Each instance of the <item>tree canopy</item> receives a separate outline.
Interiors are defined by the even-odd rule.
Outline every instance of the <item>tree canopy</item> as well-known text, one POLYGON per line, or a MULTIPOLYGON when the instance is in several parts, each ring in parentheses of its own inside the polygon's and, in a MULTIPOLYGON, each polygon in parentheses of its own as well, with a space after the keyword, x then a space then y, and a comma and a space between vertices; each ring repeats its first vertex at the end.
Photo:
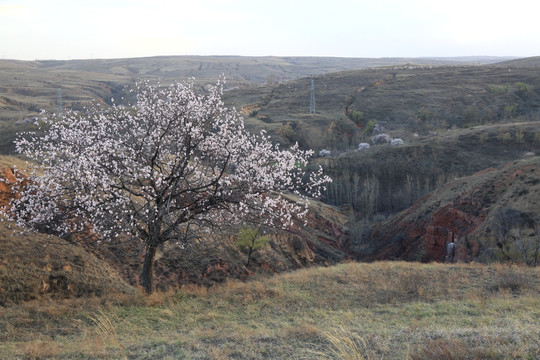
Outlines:
POLYGON ((102 241, 127 233, 142 243, 145 253, 142 282, 147 292, 152 292, 152 268, 157 247, 167 242, 185 242, 208 225, 239 222, 251 219, 267 225, 290 226, 295 218, 303 218, 307 212, 307 196, 320 196, 323 185, 331 180, 319 168, 308 170, 308 161, 313 152, 302 150, 296 145, 283 150, 263 133, 252 134, 245 130, 242 117, 233 109, 226 108, 221 100, 224 83, 221 79, 207 93, 195 92, 193 82, 175 84, 168 86, 154 86, 142 81, 136 86, 137 101, 133 107, 95 105, 82 112, 66 111, 59 115, 43 119, 43 135, 27 134, 16 141, 17 151, 37 163, 19 198, 13 202, 10 211, 15 220, 34 229, 67 237, 74 233, 90 231, 99 235, 102 241), (293 202, 287 194, 296 195, 293 202))

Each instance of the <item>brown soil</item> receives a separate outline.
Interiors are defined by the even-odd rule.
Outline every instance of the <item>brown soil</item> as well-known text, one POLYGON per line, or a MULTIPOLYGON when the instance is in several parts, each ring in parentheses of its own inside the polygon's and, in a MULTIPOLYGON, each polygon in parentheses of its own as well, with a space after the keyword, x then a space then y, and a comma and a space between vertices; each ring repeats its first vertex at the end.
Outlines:
POLYGON ((499 170, 490 169, 468 177, 457 179, 417 201, 413 206, 386 220, 375 225, 371 235, 371 241, 377 244, 377 250, 369 255, 359 254, 360 258, 372 260, 381 259, 397 259, 421 261, 444 261, 446 253, 446 245, 453 240, 456 244, 456 261, 469 261, 486 258, 488 251, 493 245, 490 241, 497 211, 502 208, 512 208, 530 219, 540 219, 540 156, 515 162, 499 170))

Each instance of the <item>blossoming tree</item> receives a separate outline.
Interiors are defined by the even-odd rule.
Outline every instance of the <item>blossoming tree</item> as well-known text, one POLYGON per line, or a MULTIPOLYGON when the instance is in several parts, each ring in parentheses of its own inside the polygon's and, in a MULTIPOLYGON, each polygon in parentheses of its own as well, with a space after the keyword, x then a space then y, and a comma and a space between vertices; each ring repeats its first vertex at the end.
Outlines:
POLYGON ((307 196, 319 196, 324 184, 331 180, 319 168, 307 172, 308 159, 313 152, 300 150, 297 145, 285 150, 271 143, 265 134, 250 134, 244 128, 243 120, 234 109, 227 109, 222 102, 223 84, 222 79, 205 94, 196 93, 192 82, 164 87, 150 85, 144 82, 137 84, 137 104, 130 108, 114 105, 110 107, 96 105, 81 113, 66 111, 58 118, 44 119, 44 135, 28 134, 16 140, 18 152, 26 155, 37 164, 19 198, 11 204, 11 214, 16 221, 33 229, 63 236, 90 230, 105 241, 121 234, 129 235, 141 242, 145 253, 141 281, 148 294, 152 291, 152 277, 155 254, 159 246, 167 242, 184 242, 208 224, 235 223, 250 217, 268 225, 290 226, 295 218, 303 218, 307 212, 307 196), (296 195, 294 202, 288 194, 296 195))

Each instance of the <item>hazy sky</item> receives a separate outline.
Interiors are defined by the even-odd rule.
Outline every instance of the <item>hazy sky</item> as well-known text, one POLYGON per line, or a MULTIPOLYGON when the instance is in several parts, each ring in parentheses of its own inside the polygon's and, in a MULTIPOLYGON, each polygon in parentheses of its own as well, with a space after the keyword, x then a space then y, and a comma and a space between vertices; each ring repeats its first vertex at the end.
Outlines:
POLYGON ((454 0, 450 1, 420 0, 188 0, 0 0, 0 57, 7 59, 67 59, 137 57, 164 55, 206 55, 396 57, 492 55, 497 56, 540 56, 540 2, 536 0, 454 0))

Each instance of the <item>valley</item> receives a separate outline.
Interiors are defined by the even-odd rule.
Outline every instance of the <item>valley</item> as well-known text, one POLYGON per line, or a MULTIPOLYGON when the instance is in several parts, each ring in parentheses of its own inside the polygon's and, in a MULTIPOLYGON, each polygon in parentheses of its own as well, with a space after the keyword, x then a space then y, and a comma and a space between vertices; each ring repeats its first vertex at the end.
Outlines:
MULTIPOLYGON (((162 248, 155 269, 160 289, 193 283, 205 286, 231 278, 246 279, 258 273, 272 274, 315 265, 333 265, 346 259, 366 261, 382 260, 443 261, 446 245, 454 240, 457 244, 456 262, 530 262, 530 253, 539 241, 540 205, 538 201, 540 130, 540 62, 538 58, 513 60, 497 63, 498 59, 363 59, 323 58, 161 57, 133 59, 69 61, 3 62, 0 67, 0 149, 4 174, 21 160, 14 156, 13 140, 17 132, 34 129, 41 109, 51 113, 68 107, 80 110, 93 100, 106 105, 113 102, 128 105, 132 98, 126 88, 142 78, 165 84, 195 77, 196 86, 202 90, 223 73, 227 79, 224 101, 243 115, 247 129, 253 132, 264 131, 284 148, 296 142, 304 149, 314 149, 313 165, 320 165, 333 180, 322 197, 311 202, 308 225, 270 234, 269 246, 254 255, 252 267, 245 267, 245 256, 234 244, 231 237, 208 249, 196 246, 188 253, 173 246, 162 248), (517 220, 507 230, 519 228, 521 245, 503 239, 497 230, 503 213, 511 213, 517 220), (311 80, 313 80, 316 112, 309 114, 311 80), (394 147, 387 141, 401 139, 394 147), (531 248, 524 252, 518 246, 531 248)), ((99 247, 89 242, 81 244, 87 251, 105 260, 131 285, 137 284, 140 265, 137 255, 124 257, 137 251, 122 242, 99 247)), ((4 204, 14 195, 5 186, 0 192, 4 204)))

